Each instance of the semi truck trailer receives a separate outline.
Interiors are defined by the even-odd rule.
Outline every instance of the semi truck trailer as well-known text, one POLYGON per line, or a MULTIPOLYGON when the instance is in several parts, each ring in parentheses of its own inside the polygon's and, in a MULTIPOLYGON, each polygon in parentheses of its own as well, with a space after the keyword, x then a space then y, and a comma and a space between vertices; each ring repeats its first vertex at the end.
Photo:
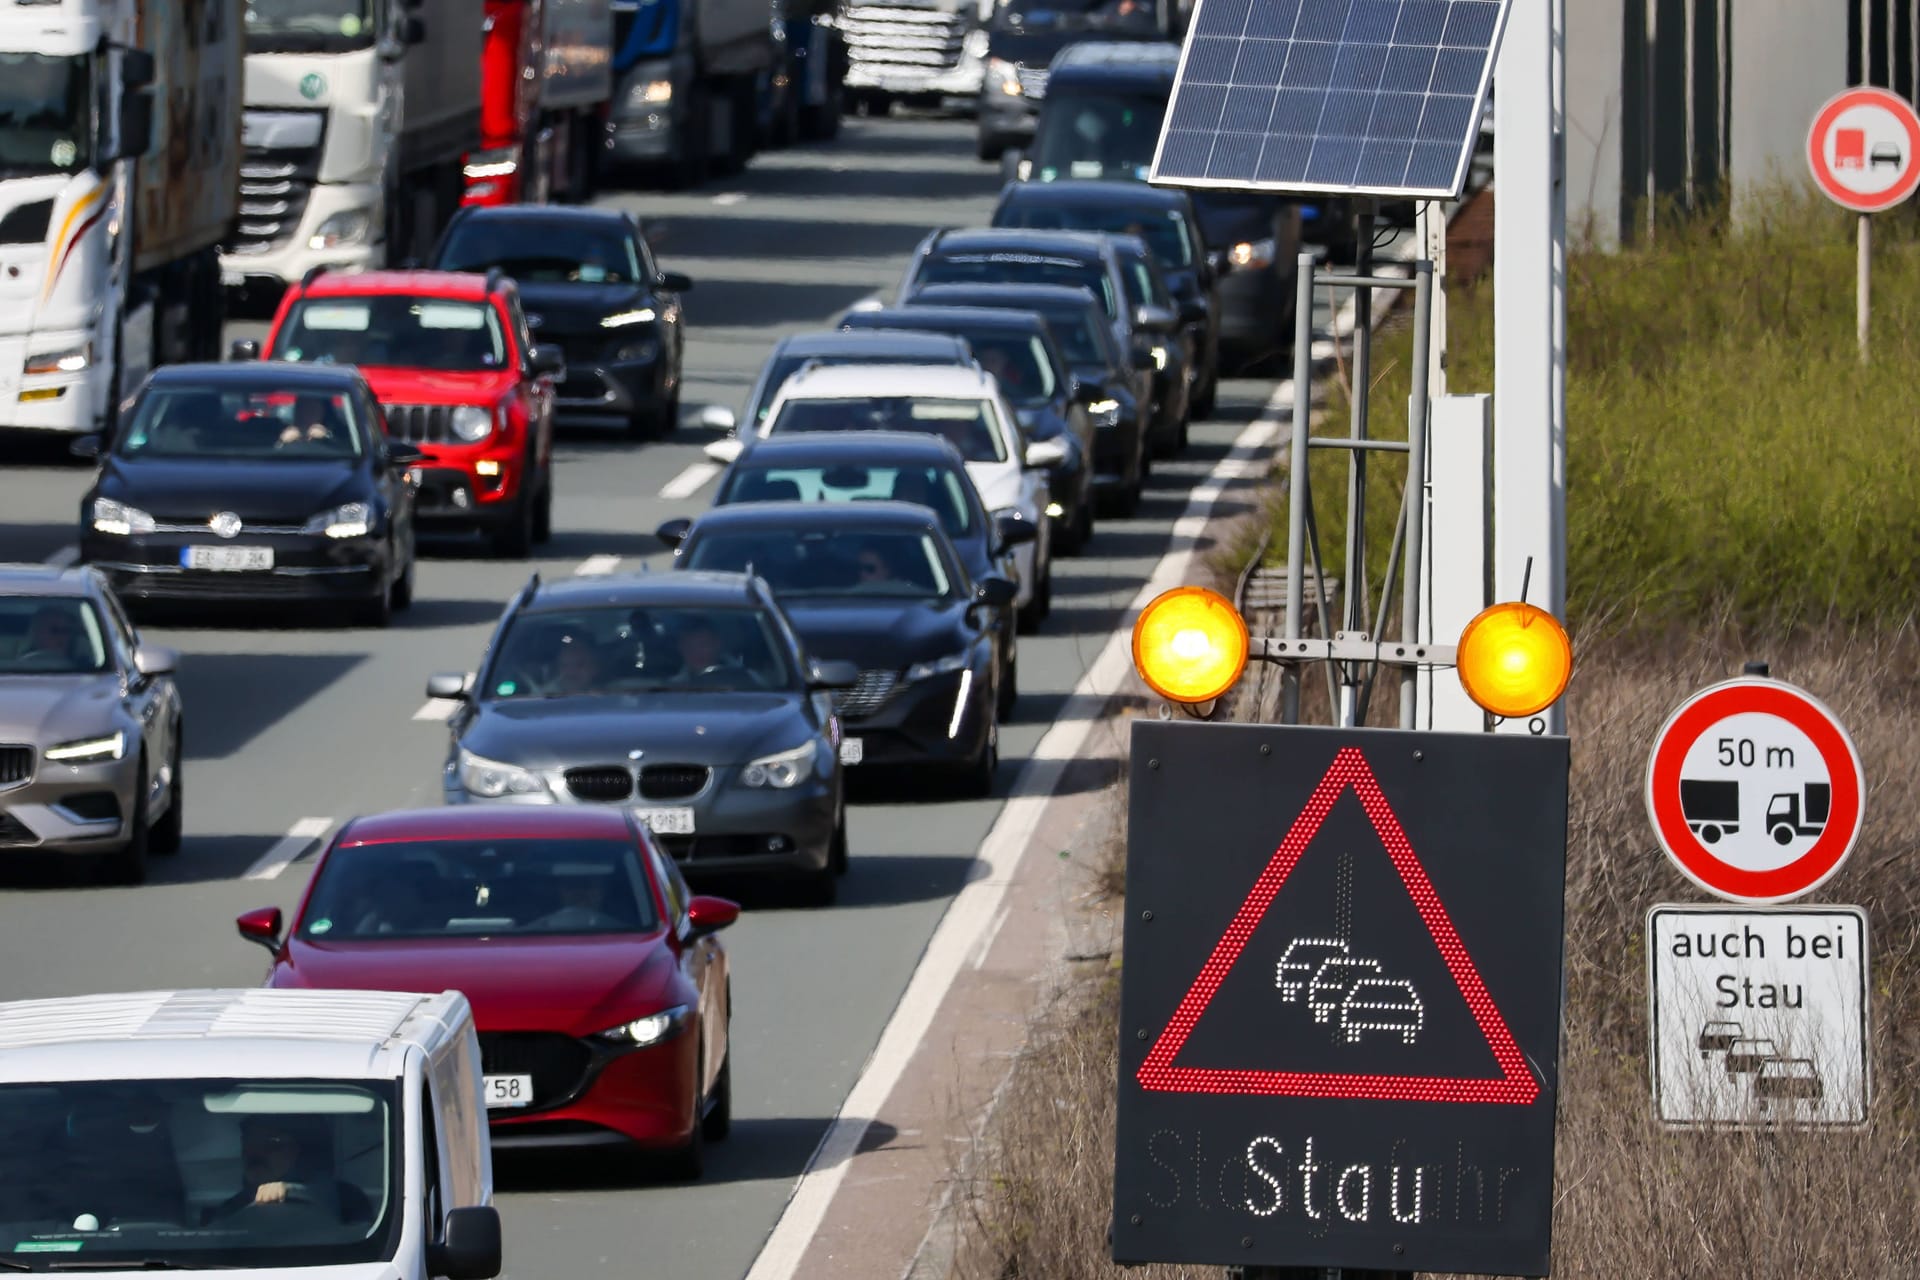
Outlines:
POLYGON ((465 195, 465 161, 481 144, 481 70, 485 13, 470 0, 247 0, 244 141, 239 225, 221 260, 226 285, 278 293, 313 269, 365 270, 425 255, 465 195))
POLYGON ((608 156, 623 173, 652 172, 673 186, 693 186, 711 174, 735 174, 750 161, 758 142, 762 88, 775 68, 774 20, 767 0, 614 0, 616 86, 608 156))
POLYGON ((603 154, 614 81, 612 65, 613 25, 609 0, 486 0, 483 28, 481 149, 466 160, 466 205, 495 205, 585 200, 592 195, 603 154))
POLYGON ((155 363, 217 358, 224 315, 217 247, 235 223, 240 152, 241 0, 60 0, 0 7, 0 426, 83 434, 103 431, 155 363))

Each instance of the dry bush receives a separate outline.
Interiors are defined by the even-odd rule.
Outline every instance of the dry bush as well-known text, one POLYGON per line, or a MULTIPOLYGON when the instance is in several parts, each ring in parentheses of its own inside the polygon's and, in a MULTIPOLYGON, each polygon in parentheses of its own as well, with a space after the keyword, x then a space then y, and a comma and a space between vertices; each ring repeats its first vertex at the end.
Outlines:
MULTIPOLYGON (((1920 1000, 1915 983, 1920 894, 1905 863, 1920 840, 1920 800, 1910 766, 1920 755, 1920 641, 1910 634, 1858 638, 1837 627, 1758 648, 1725 632, 1667 640, 1604 640, 1586 657, 1571 693, 1573 772, 1568 855, 1568 998, 1559 1119, 1555 1275, 1610 1280, 1802 1280, 1814 1276, 1868 1280, 1920 1275, 1920 1082, 1920 1000), (1854 734, 1869 780, 1865 834, 1846 868, 1817 895, 1822 901, 1858 903, 1868 910, 1873 950, 1874 1102, 1872 1127, 1862 1133, 1667 1133, 1653 1121, 1647 1062, 1645 914, 1656 902, 1700 899, 1656 848, 1641 799, 1647 751, 1662 719, 1689 691, 1738 672, 1743 659, 1770 660, 1774 676, 1806 687, 1833 707, 1854 734)), ((952 1268, 959 1280, 1111 1280, 1122 1273, 1107 1260, 1117 1053, 1117 973, 1080 974, 1040 1013, 957 1200, 968 1230, 952 1268)), ((1217 1269, 1163 1267, 1128 1272, 1138 1280, 1219 1274, 1217 1269)), ((1104 851, 1115 862, 1124 855, 1117 838, 1104 851)))

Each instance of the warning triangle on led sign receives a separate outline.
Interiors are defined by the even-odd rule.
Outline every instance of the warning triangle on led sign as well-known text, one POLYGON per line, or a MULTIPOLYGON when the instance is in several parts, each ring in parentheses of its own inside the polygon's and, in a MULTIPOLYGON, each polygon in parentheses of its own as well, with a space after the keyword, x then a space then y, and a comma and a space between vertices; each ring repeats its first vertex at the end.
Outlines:
POLYGON ((1341 749, 1147 1056, 1135 1078, 1145 1090, 1160 1092, 1309 1097, 1384 1101, 1531 1104, 1541 1091, 1502 1014, 1495 1004, 1365 758, 1357 747, 1341 749), (1174 1067, 1174 1061, 1338 799, 1349 787, 1355 792, 1502 1073, 1497 1079, 1174 1067))

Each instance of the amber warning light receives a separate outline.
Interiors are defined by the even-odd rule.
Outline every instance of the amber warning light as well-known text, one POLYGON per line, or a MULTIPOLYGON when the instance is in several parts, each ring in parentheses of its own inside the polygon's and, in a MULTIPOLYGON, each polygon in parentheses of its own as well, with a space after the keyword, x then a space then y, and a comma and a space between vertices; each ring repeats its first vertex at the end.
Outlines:
POLYGON ((1465 691, 1475 704, 1498 718, 1515 719, 1536 715, 1561 699, 1571 678, 1573 659, 1571 643, 1564 626, 1547 611, 1521 601, 1496 604, 1478 614, 1464 629, 1457 646, 1382 644, 1343 636, 1334 641, 1276 640, 1252 635, 1235 604, 1216 592, 1194 585, 1164 591, 1142 610, 1133 628, 1132 653, 1135 669, 1150 689, 1172 703, 1193 707, 1219 698, 1237 683, 1250 659, 1291 663, 1307 660, 1367 662, 1398 650, 1401 665, 1454 667, 1465 691))

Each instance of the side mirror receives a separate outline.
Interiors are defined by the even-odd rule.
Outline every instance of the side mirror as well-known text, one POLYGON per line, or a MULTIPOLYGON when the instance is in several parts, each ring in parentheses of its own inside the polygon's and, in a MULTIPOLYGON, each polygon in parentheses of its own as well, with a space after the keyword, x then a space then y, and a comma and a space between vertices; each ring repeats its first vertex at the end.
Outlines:
POLYGON ((663 271, 658 278, 657 287, 668 292, 679 293, 688 292, 694 288, 694 281, 688 276, 680 272, 668 271, 663 271))
POLYGON ((131 92, 151 87, 156 79, 157 67, 155 56, 148 50, 128 48, 121 51, 121 78, 123 87, 131 92))
POLYGON ((139 644, 134 655, 134 667, 141 676, 152 677, 173 674, 179 667, 179 653, 173 649, 155 645, 139 644))
POLYGON ((493 1280, 502 1270, 502 1239, 500 1219, 496 1207, 490 1206, 464 1206, 452 1209, 446 1215, 441 1242, 428 1246, 427 1259, 429 1274, 449 1280, 493 1280))
POLYGON ((1004 550, 1038 540, 1038 529, 1034 524, 1013 515, 999 515, 994 520, 996 535, 1000 548, 1004 550))
POLYGON ((1072 399, 1074 403, 1085 406, 1091 405, 1107 397, 1107 390, 1098 380, 1084 380, 1076 378, 1072 385, 1072 399))
POLYGON ((1223 250, 1214 250, 1209 253, 1207 261, 1212 273, 1217 277, 1223 277, 1231 274, 1233 267, 1231 259, 1227 251, 1223 250))
POLYGON ((438 673, 431 676, 427 683, 427 697, 437 699, 463 701, 469 697, 468 685, 471 675, 460 673, 438 673))
POLYGON ((565 355, 560 347, 549 345, 535 346, 530 355, 530 367, 536 376, 556 376, 564 372, 566 365, 565 355))
POLYGON ((687 915, 691 936, 702 937, 710 935, 733 924, 739 916, 740 908, 738 904, 728 899, 707 895, 695 895, 688 901, 687 915))
POLYGON ((229 348, 229 359, 234 362, 258 361, 261 357, 261 344, 257 339, 241 338, 233 341, 229 348))
POLYGON ((283 917, 281 909, 277 907, 268 907, 250 911, 239 916, 235 922, 241 938, 257 943, 277 955, 280 946, 283 917))
POLYGON ((426 460, 425 452, 412 443, 388 440, 386 448, 387 458, 389 465, 400 467, 410 467, 426 460))
POLYGON ((1137 371, 1153 370, 1156 366, 1151 350, 1144 348, 1136 348, 1131 352, 1130 359, 1131 368, 1137 371))
POLYGON ((681 517, 669 520, 661 524, 655 531, 656 538, 665 546, 670 549, 678 548, 685 539, 691 528, 693 521, 689 518, 681 517))
POLYGON ((715 404, 708 404, 700 411, 699 422, 702 427, 721 432, 731 432, 736 429, 738 420, 736 414, 726 406, 715 404))
MULTIPOLYGON (((1027 467, 1038 469, 1051 469, 1059 467, 1068 460, 1069 454, 1065 443, 1058 439, 1048 439, 1031 443, 1025 449, 1024 460, 1027 467)), ((1020 522, 1023 528, 1031 528, 1024 523, 1020 522)))
POLYGON ((845 660, 817 660, 813 662, 810 684, 815 688, 833 690, 854 688, 859 681, 860 671, 858 664, 845 660))
POLYGON ((739 437, 729 437, 709 442, 703 449, 703 453, 711 460, 725 464, 732 464, 744 451, 744 443, 739 437))
POLYGON ((976 584, 975 593, 976 603, 999 609, 1004 609, 1014 604, 1018 596, 1018 588, 1013 582, 1003 577, 995 575, 983 578, 976 584))
POLYGON ((151 150, 153 144, 154 122, 154 105, 151 93, 146 91, 128 92, 121 100, 119 115, 119 142, 115 159, 129 159, 143 157, 151 150))
POLYGON ((1165 308, 1149 305, 1142 305, 1134 310, 1134 323, 1136 328, 1149 332, 1166 332, 1178 327, 1180 317, 1174 312, 1165 308))
POLYGON ((1208 315, 1208 307, 1201 299, 1191 298, 1181 302, 1179 310, 1179 319, 1182 324, 1197 324, 1205 321, 1208 315))
POLYGON ((77 437, 70 442, 69 451, 72 457, 83 459, 97 459, 102 451, 102 437, 96 434, 77 437))

